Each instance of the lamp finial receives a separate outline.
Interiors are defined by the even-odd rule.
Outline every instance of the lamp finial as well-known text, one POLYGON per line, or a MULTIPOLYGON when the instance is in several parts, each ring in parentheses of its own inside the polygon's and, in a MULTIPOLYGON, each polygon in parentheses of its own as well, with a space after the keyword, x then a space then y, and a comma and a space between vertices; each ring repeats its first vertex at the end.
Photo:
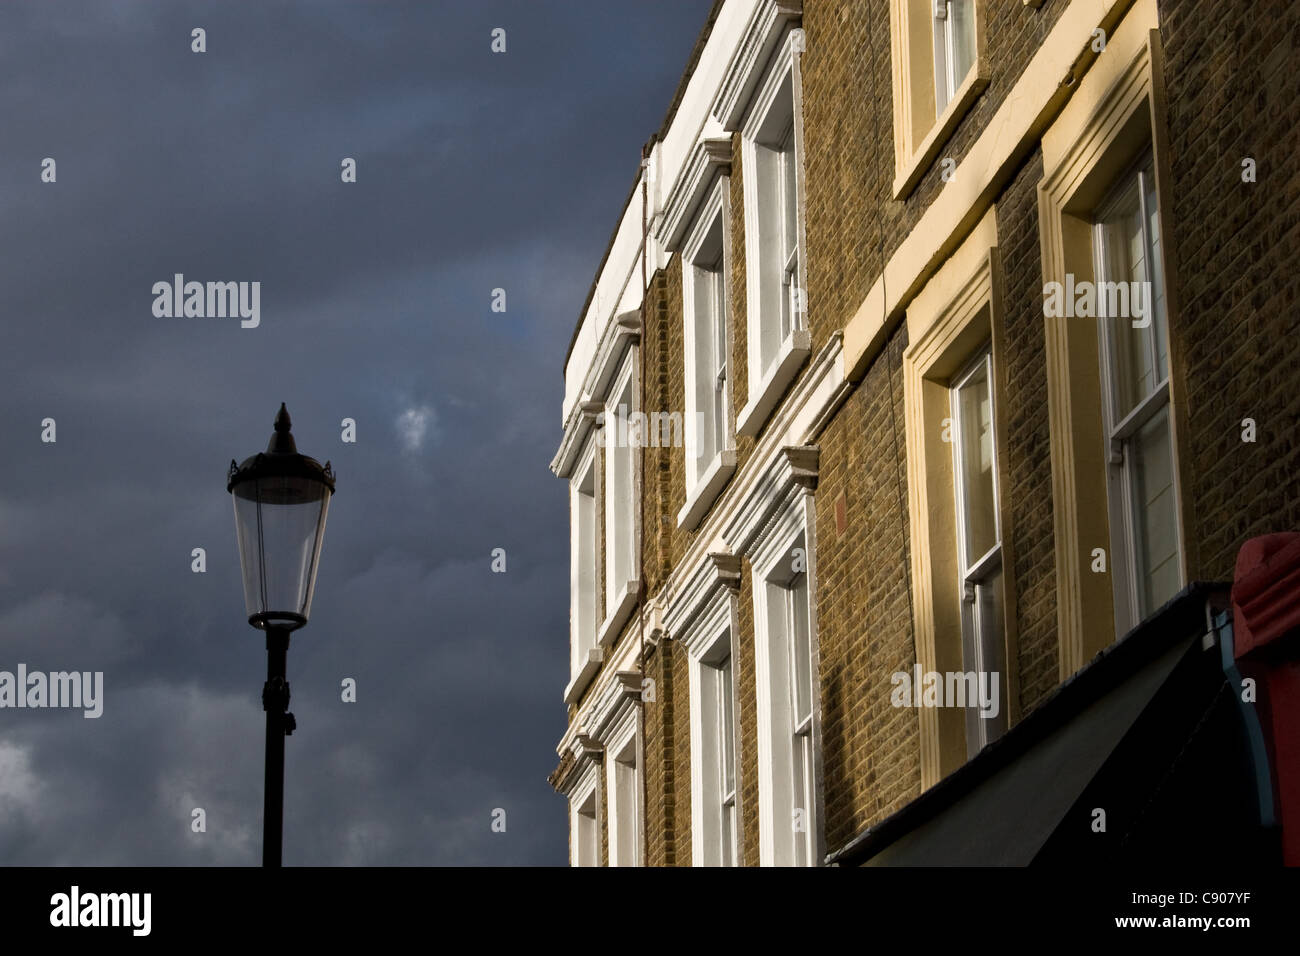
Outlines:
POLYGON ((296 443, 291 433, 291 420, 285 403, 282 402, 274 422, 274 433, 267 449, 267 453, 297 453, 296 443))

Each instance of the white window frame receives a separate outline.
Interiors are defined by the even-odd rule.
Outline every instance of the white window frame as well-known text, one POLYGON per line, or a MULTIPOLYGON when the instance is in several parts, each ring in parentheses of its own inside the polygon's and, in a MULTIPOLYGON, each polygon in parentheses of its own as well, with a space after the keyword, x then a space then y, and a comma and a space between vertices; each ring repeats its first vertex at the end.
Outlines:
POLYGON ((825 853, 821 802, 820 703, 817 639, 815 542, 811 495, 797 494, 779 517, 752 558, 755 619, 755 663, 757 691, 760 865, 820 865, 825 853), (798 573, 806 574, 809 693, 809 716, 796 724, 794 708, 789 611, 777 602, 790 593, 789 582, 798 573), (808 741, 803 793, 797 793, 795 748, 801 739, 808 741), (794 830, 794 809, 804 809, 804 832, 794 830), (803 548, 803 572, 794 572, 794 548, 803 548))
POLYGON ((570 826, 570 866, 600 866, 600 807, 598 783, 600 777, 593 762, 582 774, 569 796, 570 826))
POLYGON ((783 343, 796 331, 805 328, 805 313, 800 276, 801 243, 798 225, 800 204, 799 183, 803 176, 795 136, 795 126, 792 106, 792 114, 772 156, 777 169, 778 205, 782 220, 777 236, 779 252, 777 260, 781 265, 781 281, 779 341, 783 343), (794 236, 790 235, 789 217, 794 217, 794 236))
POLYGON ((700 657, 692 661, 690 686, 692 737, 692 863, 698 866, 737 866, 739 861, 738 788, 737 708, 732 630, 729 622, 700 657), (724 736, 728 730, 723 719, 728 710, 731 716, 730 733, 731 788, 727 793, 724 781, 728 747, 724 736), (731 675, 725 701, 720 695, 724 662, 731 675))
POLYGON ((730 254, 727 220, 728 177, 720 175, 709 190, 695 224, 682 249, 684 320, 686 475, 686 501, 677 518, 679 527, 694 529, 735 471, 736 461, 731 412, 732 377, 728 283, 730 254), (702 317, 698 310, 698 285, 706 274, 715 287, 710 316, 702 317), (714 447, 703 447, 699 426, 708 418, 714 447), (707 386, 708 402, 700 402, 707 386), (700 328, 707 320, 708 328, 700 328))
MULTIPOLYGON (((598 642, 603 648, 612 644, 635 606, 639 592, 640 502, 639 448, 633 438, 633 424, 640 416, 635 346, 629 348, 619 372, 614 378, 606 404, 606 421, 603 432, 603 445, 605 452, 605 584, 606 616, 600 627, 598 642), (620 418, 627 419, 620 427, 620 418)), ((641 434, 638 440, 643 441, 648 437, 641 434)))
POLYGON ((610 743, 606 747, 606 789, 609 812, 609 866, 643 866, 644 800, 643 761, 633 708, 629 707, 625 711, 629 715, 611 735, 610 743))
MULTIPOLYGON (((1005 574, 1001 520, 1001 483, 998 458, 997 405, 992 345, 989 341, 949 382, 949 394, 953 449, 953 485, 958 549, 959 593, 961 601, 962 661, 964 670, 976 672, 982 688, 986 674, 995 673, 999 675, 999 696, 1004 698, 1007 685, 1004 651, 1006 641, 1005 624, 995 633, 985 633, 994 623, 985 621, 976 603, 976 589, 980 586, 988 587, 988 579, 999 570, 1005 574), (970 565, 966 559, 969 522, 966 505, 964 455, 965 444, 958 395, 960 389, 980 372, 984 372, 990 405, 993 458, 992 474, 993 478, 995 544, 970 565)), ((982 718, 978 701, 966 707, 967 752, 971 757, 1005 731, 1007 710, 1004 700, 999 700, 997 717, 982 718)), ((1004 587, 996 587, 999 602, 1003 599, 1004 587)), ((1001 610, 1005 621, 1006 607, 1001 610)))
POLYGON ((738 865, 742 857, 739 786, 739 695, 735 678, 736 646, 733 636, 738 633, 737 591, 740 559, 734 559, 735 581, 727 585, 710 564, 700 573, 701 586, 686 589, 694 594, 684 599, 691 607, 676 607, 669 612, 674 624, 683 617, 689 622, 676 637, 689 654, 688 689, 690 708, 691 826, 692 865, 699 866, 738 865), (730 662, 731 767, 733 788, 729 794, 723 792, 725 749, 722 701, 719 697, 719 663, 730 662), (728 822, 725 806, 731 810, 728 822))
POLYGON ((971 51, 971 64, 967 72, 960 77, 955 76, 953 69, 955 36, 952 27, 953 22, 952 9, 954 2, 969 2, 971 10, 970 15, 977 21, 981 12, 975 0, 931 0, 933 7, 933 21, 936 119, 942 116, 949 104, 953 102, 967 77, 975 69, 978 58, 978 21, 972 27, 972 36, 977 48, 971 51))
POLYGON ((745 228, 748 400, 737 416, 736 434, 757 436, 810 352, 811 340, 807 325, 804 201, 804 158, 799 63, 804 44, 803 30, 788 28, 753 99, 741 132, 745 228), (785 154, 778 150, 788 135, 795 169, 795 196, 787 196, 783 166, 785 154), (784 210, 789 201, 794 203, 795 247, 786 248, 784 210), (783 321, 792 327, 783 335, 783 321), (797 276, 797 285, 789 282, 791 275, 797 276))
POLYGON ((581 674, 590 667, 592 654, 597 648, 599 627, 599 506, 601 487, 599 470, 596 466, 595 437, 589 439, 574 468, 570 484, 571 522, 571 684, 582 680, 581 674), (584 486, 589 486, 591 491, 583 491, 584 486))
POLYGON ((795 863, 810 866, 818 861, 811 828, 815 803, 815 758, 813 736, 814 665, 811 644, 811 598, 809 577, 805 570, 792 575, 790 581, 784 583, 768 580, 769 612, 775 610, 784 618, 782 639, 789 656, 787 674, 789 678, 792 776, 791 789, 795 806, 805 810, 805 831, 796 834, 795 863), (800 665, 807 669, 806 685, 801 692, 800 665), (802 603, 795 597, 802 593, 802 603), (774 607, 779 599, 780 607, 774 607))
MULTIPOLYGON (((1183 573, 1185 556, 1180 517, 1181 504, 1176 447, 1171 410, 1171 364, 1166 308, 1155 309, 1157 279, 1151 274, 1150 264, 1164 254, 1165 242, 1156 254, 1149 235, 1148 196, 1153 192, 1159 209, 1152 151, 1148 149, 1115 180, 1094 214, 1093 241, 1093 264, 1097 290, 1103 281, 1128 281, 1129 277, 1112 277, 1106 273, 1108 257, 1105 253, 1103 222, 1136 176, 1138 183, 1143 254, 1152 291, 1148 307, 1152 315, 1145 331, 1155 362, 1158 326, 1163 325, 1167 353, 1165 375, 1122 419, 1116 420, 1115 380, 1118 374, 1118 358, 1112 318, 1106 314, 1106 296, 1096 295, 1101 366, 1103 426, 1107 442, 1107 490, 1111 544, 1110 565, 1114 589, 1116 635, 1124 635, 1158 608, 1144 607, 1138 579, 1138 533, 1135 523, 1133 440, 1142 428, 1163 412, 1169 434, 1174 516, 1173 527, 1180 589, 1185 583, 1183 573)), ((1163 284, 1166 272, 1161 261, 1159 280, 1163 284)), ((1167 290, 1160 290, 1159 298, 1163 304, 1167 290)))
POLYGON ((718 832, 721 838, 719 849, 719 864, 725 866, 737 866, 739 861, 739 811, 738 795, 739 783, 736 723, 737 706, 735 676, 735 655, 728 649, 727 656, 710 666, 714 676, 712 697, 717 706, 716 739, 718 748, 716 766, 718 782, 717 802, 719 810, 718 832))

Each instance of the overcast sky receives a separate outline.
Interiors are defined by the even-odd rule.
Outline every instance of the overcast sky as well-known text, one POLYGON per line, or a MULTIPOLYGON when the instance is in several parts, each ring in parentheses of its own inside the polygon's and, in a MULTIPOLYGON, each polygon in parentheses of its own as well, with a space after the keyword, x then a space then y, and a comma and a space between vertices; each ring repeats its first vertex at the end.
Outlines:
POLYGON ((0 865, 259 864, 262 818, 265 640, 246 624, 226 467, 265 447, 279 402, 287 402, 300 451, 332 463, 338 475, 310 624, 291 641, 288 671, 298 729, 286 742, 285 864, 564 864, 568 850, 564 804, 546 782, 565 721, 561 695, 568 673, 568 521, 565 485, 547 470, 559 440, 563 357, 576 319, 637 168, 641 144, 658 128, 709 7, 709 0, 367 3, 32 3, 0 7, 0 671, 104 671, 103 717, 67 710, 0 709, 0 865), (155 318, 152 285, 177 273, 196 281, 260 281, 260 326, 242 329, 237 318, 155 318), (340 182, 342 158, 357 159, 357 183, 340 182), (207 573, 191 572, 191 549, 206 548, 207 573), (357 443, 341 442, 341 419, 357 420, 357 443), (507 573, 491 573, 491 551, 506 549, 507 573), (507 289, 507 313, 490 311, 495 287, 507 289), (340 682, 356 679, 357 703, 341 702, 340 682), (494 27, 506 29, 507 53, 491 53, 494 27), (206 53, 191 52, 192 28, 206 29, 206 53), (56 183, 40 182, 44 158, 56 160, 56 183), (491 832, 493 808, 506 810, 506 833, 491 832), (205 809, 207 833, 191 832, 193 809, 205 809), (41 442, 44 418, 56 420, 56 443, 41 442))

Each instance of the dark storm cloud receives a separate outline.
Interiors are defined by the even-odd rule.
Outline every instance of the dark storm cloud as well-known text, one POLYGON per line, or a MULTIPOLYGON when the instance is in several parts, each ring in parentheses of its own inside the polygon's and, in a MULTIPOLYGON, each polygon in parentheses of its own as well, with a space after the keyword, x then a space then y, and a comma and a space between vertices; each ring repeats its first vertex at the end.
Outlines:
POLYGON ((0 861, 12 864, 256 863, 260 853, 263 642, 244 623, 225 465, 264 446, 278 402, 288 402, 300 448, 339 471, 311 624, 293 638, 288 662, 299 729, 287 744, 285 861, 293 863, 561 863, 565 857, 564 807, 544 783, 564 721, 559 695, 567 673, 568 532, 565 487, 545 469, 558 441, 563 350, 647 138, 659 123, 709 3, 554 3, 524 4, 9 3, 0 14, 0 438, 0 669, 103 670, 104 715, 96 721, 73 711, 0 710, 0 861), (241 330, 237 319, 154 318, 151 287, 178 272, 193 280, 261 281, 261 327, 241 330), (358 183, 339 183, 342 157, 358 160, 358 183), (357 419, 358 444, 341 444, 339 421, 357 419), (491 55, 489 32, 505 27, 509 52, 491 55), (39 183, 40 161, 56 158, 58 183, 39 183), (190 29, 207 29, 207 53, 190 53, 190 29), (357 704, 339 702, 342 678, 357 679, 357 704), (207 574, 189 571, 193 547, 207 549, 207 574), (190 833, 192 808, 207 810, 208 833, 190 833), (488 310, 494 287, 507 289, 509 312, 488 310), (39 442, 43 418, 57 419, 57 444, 39 442), (507 549, 508 573, 489 572, 494 547, 507 549), (507 810, 507 834, 489 832, 493 808, 507 810))

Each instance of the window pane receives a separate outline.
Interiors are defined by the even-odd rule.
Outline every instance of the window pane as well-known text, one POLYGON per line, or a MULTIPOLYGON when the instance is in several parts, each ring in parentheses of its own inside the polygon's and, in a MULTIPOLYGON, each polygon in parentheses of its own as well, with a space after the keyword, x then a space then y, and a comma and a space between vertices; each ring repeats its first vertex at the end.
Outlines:
POLYGON ((966 717, 967 755, 973 755, 1001 734, 1007 723, 1003 705, 1005 688, 1004 639, 1005 629, 1002 596, 1002 568, 997 566, 980 580, 968 583, 966 594, 973 594, 973 600, 967 600, 963 606, 963 671, 975 673, 974 699, 970 697, 971 687, 967 684, 966 717), (992 675, 997 675, 998 685, 993 688, 992 675))
POLYGON ((637 770, 635 762, 625 762, 620 760, 615 762, 617 808, 617 834, 618 864, 623 865, 639 865, 639 842, 637 835, 640 796, 637 770))
POLYGON ((781 237, 779 266, 782 276, 781 342, 785 340, 792 330, 799 327, 798 303, 797 204, 797 163, 794 145, 794 130, 792 124, 782 140, 779 159, 781 170, 781 237))
POLYGON ((976 603, 978 615, 981 693, 991 694, 988 714, 981 711, 982 740, 987 743, 997 738, 1007 723, 1001 698, 1005 689, 1004 658, 1004 619, 1002 595, 1002 571, 1000 567, 988 576, 986 580, 976 587, 976 603), (990 675, 997 674, 998 682, 995 695, 990 675))
POLYGON ((986 673, 999 672, 1002 665, 1002 638, 1004 627, 1001 592, 1002 572, 1000 568, 989 574, 985 580, 975 585, 978 637, 977 658, 970 663, 974 668, 986 673))
POLYGON ((705 467, 712 459, 717 447, 714 377, 716 366, 714 343, 717 323, 717 305, 721 278, 714 269, 695 267, 695 320, 694 324, 695 352, 695 398, 701 414, 696 417, 699 430, 695 452, 699 469, 705 467))
MULTIPOLYGON (((792 742, 793 772, 793 809, 804 810, 803 819, 807 822, 807 814, 803 795, 805 791, 805 781, 807 773, 807 768, 803 746, 804 738, 800 735, 795 735, 792 742)), ((796 831, 795 836, 796 847, 799 847, 802 834, 796 831)), ((799 855, 797 851, 796 858, 797 863, 799 855)))
POLYGON ((782 342, 795 329, 802 328, 800 296, 798 282, 798 262, 797 253, 794 253, 787 262, 783 281, 785 292, 783 308, 782 342))
POLYGON ((578 844, 577 865, 589 867, 597 867, 597 855, 598 851, 597 842, 596 821, 594 816, 580 811, 577 815, 577 840, 578 844))
POLYGON ((796 865, 811 865, 811 829, 812 807, 811 794, 812 758, 810 733, 800 734, 793 739, 793 758, 794 762, 793 787, 794 809, 801 810, 803 830, 794 832, 795 851, 794 860, 796 865))
POLYGON ((790 644, 792 659, 794 718, 796 727, 811 715, 811 656, 809 636, 809 599, 806 573, 800 573, 792 581, 788 589, 790 614, 790 644))
POLYGON ((721 856, 720 865, 725 866, 736 866, 736 828, 735 823, 736 817, 734 804, 723 806, 721 826, 721 856))
POLYGON ((721 773, 722 794, 725 798, 735 790, 734 716, 733 709, 733 677, 731 660, 729 656, 717 669, 717 689, 719 704, 719 732, 721 736, 720 758, 722 762, 721 773))
POLYGON ((1142 617, 1158 608, 1178 590, 1181 574, 1178 557, 1171 439, 1167 406, 1136 434, 1132 445, 1134 522, 1138 566, 1137 568, 1142 617))
MULTIPOLYGON (((1100 285, 1097 291, 1097 313, 1108 321, 1114 347, 1112 378, 1112 409, 1115 422, 1121 420, 1156 387, 1158 381, 1152 351, 1152 334, 1146 328, 1134 328, 1136 312, 1126 290, 1116 292, 1114 307, 1100 285)), ((1101 246, 1100 281, 1105 282, 1148 282, 1147 255, 1141 227, 1141 202, 1138 179, 1134 178, 1115 202, 1101 224, 1101 246)))
POLYGON ((949 48, 951 59, 951 94, 955 92, 961 85, 975 60, 976 45, 974 15, 974 0, 948 0, 949 48))
POLYGON ((713 454, 706 460, 710 462, 715 454, 723 449, 726 424, 726 386, 724 378, 719 378, 715 385, 712 406, 712 422, 710 428, 713 441, 712 448, 713 454))
POLYGON ((736 723, 732 708, 732 658, 728 657, 716 665, 714 686, 718 702, 718 746, 714 750, 720 763, 718 769, 719 791, 718 795, 719 815, 720 864, 727 866, 736 866, 736 723))
POLYGON ((616 597, 623 587, 636 574, 637 564, 634 517, 635 507, 634 487, 635 445, 648 439, 648 435, 638 434, 642 425, 640 415, 634 414, 632 390, 630 382, 619 399, 616 425, 621 426, 607 440, 613 447, 609 449, 614 469, 614 492, 607 521, 614 534, 614 578, 610 583, 610 598, 616 597))
POLYGON ((1142 173, 1142 184, 1149 243, 1149 258, 1152 303, 1151 314, 1156 342, 1156 360, 1157 378, 1164 379, 1168 374, 1167 320, 1165 314, 1165 292, 1158 210, 1158 201, 1150 169, 1142 173))
POLYGON ((995 460, 991 387, 988 364, 986 360, 955 389, 960 441, 957 446, 959 490, 963 510, 964 568, 970 567, 998 543, 995 491, 995 460))
POLYGON ((629 831, 629 837, 632 848, 629 858, 636 866, 641 864, 641 843, 639 836, 641 813, 641 787, 636 765, 632 764, 629 769, 631 796, 630 804, 631 812, 629 831))
POLYGON ((579 550, 577 557, 577 618, 575 625, 578 648, 578 665, 585 663, 587 652, 595 643, 597 623, 596 560, 599 553, 595 501, 594 494, 581 491, 576 496, 576 509, 575 520, 578 526, 577 546, 579 550))
POLYGON ((797 207, 796 156, 794 146, 794 132, 793 124, 784 136, 780 149, 780 159, 782 170, 782 197, 783 237, 782 260, 786 260, 797 246, 797 207))
POLYGON ((724 372, 727 364, 725 308, 724 293, 724 272, 721 256, 712 270, 715 278, 713 285, 714 296, 713 309, 713 365, 720 374, 724 372))
POLYGON ((727 369, 726 320, 722 263, 720 258, 715 273, 715 296, 713 318, 714 323, 713 352, 712 360, 714 373, 712 414, 713 448, 716 453, 725 447, 725 437, 727 433, 727 369))
POLYGON ((632 578, 636 566, 635 543, 633 535, 633 505, 634 499, 633 452, 631 447, 620 449, 621 469, 621 488, 620 501, 622 506, 620 514, 616 516, 621 534, 621 572, 619 587, 632 578))

